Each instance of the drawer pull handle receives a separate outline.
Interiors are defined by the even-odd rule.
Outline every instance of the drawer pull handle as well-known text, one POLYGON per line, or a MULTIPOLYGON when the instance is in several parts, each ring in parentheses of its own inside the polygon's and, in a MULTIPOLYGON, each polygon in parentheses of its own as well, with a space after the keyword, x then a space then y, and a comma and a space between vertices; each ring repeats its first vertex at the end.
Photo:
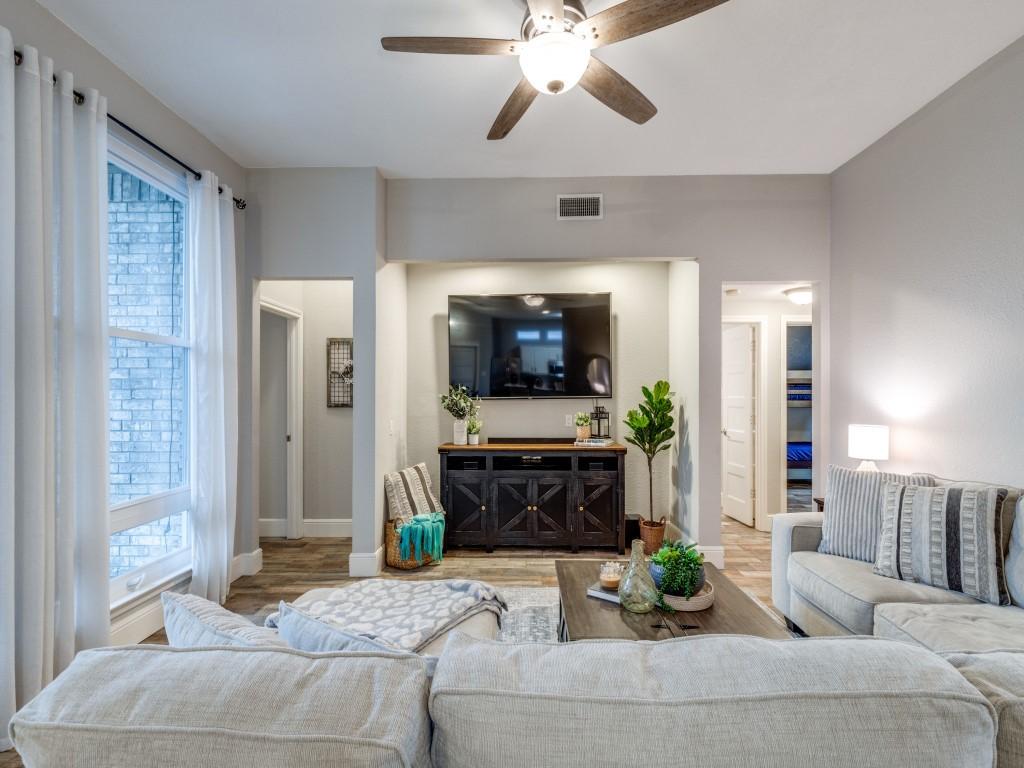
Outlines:
POLYGON ((480 511, 486 511, 486 505, 481 505, 480 509, 482 510, 480 511))
POLYGON ((584 511, 584 506, 582 505, 579 506, 579 511, 584 511))

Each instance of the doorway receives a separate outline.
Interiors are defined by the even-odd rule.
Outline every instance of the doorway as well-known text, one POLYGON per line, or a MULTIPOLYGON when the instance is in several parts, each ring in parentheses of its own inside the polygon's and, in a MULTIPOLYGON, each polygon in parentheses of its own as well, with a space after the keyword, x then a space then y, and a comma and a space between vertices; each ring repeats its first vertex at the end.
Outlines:
POLYGON ((813 389, 814 367, 812 348, 812 324, 810 319, 802 316, 788 316, 783 318, 783 338, 785 362, 785 401, 783 405, 783 415, 786 432, 784 476, 785 497, 783 509, 787 512, 808 512, 812 510, 813 450, 814 445, 813 424, 814 393, 813 389))
POLYGON ((358 372, 354 370, 354 323, 353 282, 347 279, 303 280, 263 280, 254 283, 253 316, 253 450, 255 469, 253 483, 260 538, 347 538, 352 536, 352 510, 354 387, 358 372))
POLYGON ((303 537, 303 316, 301 310, 261 294, 259 301, 260 377, 259 398, 259 502, 262 518, 282 521, 283 528, 278 534, 293 539, 303 537))

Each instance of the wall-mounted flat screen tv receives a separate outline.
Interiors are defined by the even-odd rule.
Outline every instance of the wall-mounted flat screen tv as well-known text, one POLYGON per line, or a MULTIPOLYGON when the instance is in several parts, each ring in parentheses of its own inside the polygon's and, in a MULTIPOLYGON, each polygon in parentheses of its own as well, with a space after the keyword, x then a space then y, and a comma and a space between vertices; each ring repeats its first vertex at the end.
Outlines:
POLYGON ((611 310, 609 293, 575 294, 538 294, 449 296, 449 376, 451 385, 464 385, 472 395, 487 398, 599 398, 612 396, 611 310))

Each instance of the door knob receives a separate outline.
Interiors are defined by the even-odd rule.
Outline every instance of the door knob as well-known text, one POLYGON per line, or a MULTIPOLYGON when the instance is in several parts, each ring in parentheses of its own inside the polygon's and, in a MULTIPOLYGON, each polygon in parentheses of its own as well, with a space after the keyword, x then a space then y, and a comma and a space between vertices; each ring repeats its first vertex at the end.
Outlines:
POLYGON ((724 436, 728 436, 728 430, 726 429, 722 429, 720 433, 724 436))

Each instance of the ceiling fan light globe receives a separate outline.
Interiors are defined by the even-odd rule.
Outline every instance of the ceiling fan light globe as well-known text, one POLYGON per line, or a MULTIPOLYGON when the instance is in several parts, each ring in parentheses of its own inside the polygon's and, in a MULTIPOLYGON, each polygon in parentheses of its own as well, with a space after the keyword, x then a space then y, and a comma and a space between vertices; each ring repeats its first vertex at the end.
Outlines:
POLYGON ((590 62, 590 47, 583 39, 568 32, 552 32, 539 34, 529 41, 520 55, 520 63, 524 76, 538 92, 550 95, 560 94, 571 90, 581 79, 590 62))

